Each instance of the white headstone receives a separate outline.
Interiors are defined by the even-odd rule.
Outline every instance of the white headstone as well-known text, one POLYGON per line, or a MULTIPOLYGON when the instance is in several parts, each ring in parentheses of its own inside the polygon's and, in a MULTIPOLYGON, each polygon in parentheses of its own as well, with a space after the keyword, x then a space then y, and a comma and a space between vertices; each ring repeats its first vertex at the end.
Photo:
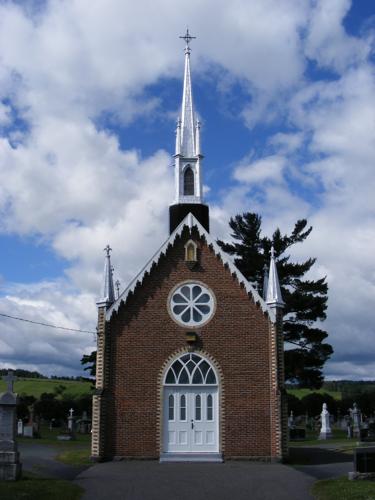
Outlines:
POLYGON ((332 437, 332 433, 330 425, 330 415, 327 408, 327 404, 323 402, 323 406, 321 416, 321 429, 319 437, 319 439, 328 439, 332 437))
POLYGON ((24 427, 23 420, 21 419, 19 419, 17 425, 17 435, 21 435, 22 437, 23 433, 23 429, 24 427))

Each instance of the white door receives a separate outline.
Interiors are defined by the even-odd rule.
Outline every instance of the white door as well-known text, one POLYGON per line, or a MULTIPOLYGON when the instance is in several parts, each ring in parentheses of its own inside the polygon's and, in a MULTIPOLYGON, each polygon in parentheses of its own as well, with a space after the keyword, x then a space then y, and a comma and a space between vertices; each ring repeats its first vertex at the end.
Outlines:
POLYGON ((180 453, 197 453, 218 452, 218 402, 217 398, 218 394, 217 387, 188 387, 179 386, 175 387, 165 387, 164 392, 164 452, 180 453))

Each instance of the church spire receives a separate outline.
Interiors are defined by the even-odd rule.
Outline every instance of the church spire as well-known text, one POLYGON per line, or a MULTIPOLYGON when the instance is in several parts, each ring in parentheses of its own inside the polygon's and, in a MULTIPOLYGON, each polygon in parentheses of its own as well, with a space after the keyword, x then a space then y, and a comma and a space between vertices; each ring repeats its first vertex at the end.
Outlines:
POLYGON ((112 250, 108 244, 104 250, 106 252, 104 268, 104 275, 102 288, 101 293, 101 297, 97 303, 98 306, 108 305, 112 304, 115 300, 114 288, 113 279, 113 268, 111 264, 110 253, 112 250))
POLYGON ((188 28, 186 34, 180 38, 184 39, 186 43, 185 48, 185 64, 184 77, 183 92, 181 114, 181 154, 186 157, 191 158, 196 155, 195 146, 195 130, 194 115, 192 91, 191 81, 190 60, 190 56, 191 50, 189 45, 192 39, 197 38, 190 35, 188 28))
POLYGON ((201 153, 200 136, 200 124, 195 116, 192 93, 191 71, 190 66, 190 53, 191 55, 190 42, 197 37, 190 35, 189 30, 187 28, 186 35, 179 37, 185 41, 185 64, 181 111, 181 114, 177 122, 176 135, 176 144, 174 157, 175 163, 175 198, 174 203, 170 208, 170 231, 172 232, 188 213, 193 213, 204 227, 209 231, 208 206, 203 204, 203 192, 202 187, 201 164, 203 157, 201 153))
POLYGON ((269 271, 267 288, 266 303, 271 307, 275 307, 283 308, 285 304, 282 298, 275 259, 274 251, 274 247, 272 245, 271 251, 271 255, 269 271))

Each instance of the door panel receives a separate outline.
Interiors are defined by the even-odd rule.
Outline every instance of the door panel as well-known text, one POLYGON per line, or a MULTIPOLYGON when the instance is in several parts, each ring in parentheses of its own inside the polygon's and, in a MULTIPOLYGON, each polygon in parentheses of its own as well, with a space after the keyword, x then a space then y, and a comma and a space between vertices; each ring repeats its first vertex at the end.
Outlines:
POLYGON ((217 387, 183 387, 165 387, 164 392, 164 452, 171 452, 191 453, 201 452, 218 452, 218 408, 217 387))

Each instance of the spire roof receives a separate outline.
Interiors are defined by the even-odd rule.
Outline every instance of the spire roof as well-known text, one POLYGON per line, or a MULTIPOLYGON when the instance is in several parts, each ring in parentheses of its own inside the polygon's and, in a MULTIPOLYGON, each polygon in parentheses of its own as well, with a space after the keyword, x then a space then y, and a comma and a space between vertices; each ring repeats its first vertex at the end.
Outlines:
POLYGON ((103 283, 101 293, 101 298, 98 300, 97 305, 108 305, 112 304, 115 300, 114 288, 113 279, 113 268, 111 264, 110 255, 111 250, 112 252, 111 246, 107 245, 104 250, 106 253, 104 267, 104 272, 103 283))
POLYGON ((268 281, 266 298, 266 302, 269 306, 280 307, 284 307, 284 302, 282 298, 279 282, 276 264, 274 252, 274 248, 272 245, 271 252, 270 264, 269 268, 268 281))
POLYGON ((181 146, 180 153, 186 157, 194 157, 196 153, 195 150, 195 136, 194 115, 192 91, 190 64, 190 56, 191 50, 189 44, 191 40, 197 38, 190 35, 188 28, 186 34, 180 38, 184 39, 186 43, 185 48, 185 61, 184 80, 181 115, 181 146))

